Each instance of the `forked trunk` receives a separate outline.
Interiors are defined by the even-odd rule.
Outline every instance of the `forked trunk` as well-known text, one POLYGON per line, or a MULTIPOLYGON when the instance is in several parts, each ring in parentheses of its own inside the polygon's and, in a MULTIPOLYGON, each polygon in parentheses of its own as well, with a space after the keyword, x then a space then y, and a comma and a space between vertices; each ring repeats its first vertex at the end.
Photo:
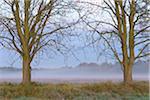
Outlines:
POLYGON ((23 70, 23 74, 22 77, 23 75, 22 82, 23 84, 27 84, 31 83, 31 71, 30 62, 29 58, 24 56, 23 59, 23 67, 22 72, 23 70))

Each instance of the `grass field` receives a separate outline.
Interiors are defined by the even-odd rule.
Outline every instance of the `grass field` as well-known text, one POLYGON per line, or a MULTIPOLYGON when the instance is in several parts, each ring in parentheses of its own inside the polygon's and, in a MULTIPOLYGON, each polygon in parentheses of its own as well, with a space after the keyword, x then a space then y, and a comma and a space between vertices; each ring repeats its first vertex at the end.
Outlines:
POLYGON ((125 87, 122 83, 113 83, 111 82, 86 84, 73 84, 69 83, 59 84, 47 84, 33 83, 29 85, 17 84, 5 83, 1 83, 0 86, 0 100, 149 100, 149 83, 147 82, 141 81, 143 82, 134 82, 134 83, 130 85, 125 87))

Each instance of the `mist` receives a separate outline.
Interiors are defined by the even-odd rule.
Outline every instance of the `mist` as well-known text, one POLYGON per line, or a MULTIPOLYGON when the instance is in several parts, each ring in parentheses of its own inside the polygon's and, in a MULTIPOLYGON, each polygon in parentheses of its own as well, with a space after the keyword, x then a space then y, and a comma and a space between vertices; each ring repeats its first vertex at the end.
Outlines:
MULTIPOLYGON (((72 67, 65 66, 65 67, 49 69, 50 68, 38 68, 32 69, 32 79, 33 81, 44 82, 52 82, 56 83, 67 82, 71 82, 75 83, 82 82, 91 82, 110 81, 122 81, 123 79, 123 75, 120 64, 119 63, 111 64, 105 62, 105 63, 100 64, 92 63, 82 63, 76 66, 72 67)), ((21 82, 22 75, 22 71, 21 69, 13 68, 10 67, 10 68, 5 67, 0 69, 0 81, 3 82, 21 82)), ((136 62, 133 68, 133 79, 136 80, 150 80, 149 75, 149 66, 148 62, 141 61, 137 61, 139 62, 136 62)))

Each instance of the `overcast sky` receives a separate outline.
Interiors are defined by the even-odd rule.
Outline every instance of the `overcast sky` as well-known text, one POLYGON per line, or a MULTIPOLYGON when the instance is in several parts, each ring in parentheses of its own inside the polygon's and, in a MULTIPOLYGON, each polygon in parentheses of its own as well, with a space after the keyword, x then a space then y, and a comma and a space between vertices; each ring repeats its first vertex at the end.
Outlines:
MULTIPOLYGON (((64 56, 59 53, 55 54, 44 54, 36 59, 35 60, 32 64, 33 67, 54 67, 71 66, 75 66, 83 62, 86 62, 91 63, 89 62, 101 63, 105 61, 106 61, 106 57, 102 56, 99 57, 99 60, 97 60, 99 53, 98 48, 96 51, 95 47, 93 50, 93 47, 87 47, 83 49, 84 48, 80 48, 84 45, 84 43, 78 40, 73 43, 76 45, 75 49, 71 50, 74 52, 74 55, 70 53, 69 54, 64 56)), ((4 66, 9 67, 7 66, 20 67, 21 69, 21 61, 20 59, 15 52, 10 51, 3 48, 0 48, 0 67, 6 67, 4 66)), ((101 0, 76 0, 79 1, 86 1, 90 2, 99 3, 99 4, 103 1, 101 0)))
MULTIPOLYGON (((52 68, 56 67, 71 66, 73 67, 79 64, 84 62, 91 63, 91 62, 100 63, 107 61, 105 56, 100 56, 99 60, 97 60, 98 56, 98 52, 94 49, 92 47, 88 47, 84 49, 79 48, 79 49, 75 51, 76 50, 71 50, 74 52, 75 56, 70 53, 71 54, 65 55, 66 56, 59 54, 61 53, 53 54, 50 56, 49 55, 51 54, 44 54, 36 59, 35 60, 32 64, 33 67, 47 67, 45 68, 49 67, 52 68)), ((21 68, 21 62, 20 58, 15 54, 17 53, 12 53, 12 51, 1 49, 0 50, 0 67, 6 67, 4 66, 8 67, 11 66, 21 68)))
MULTIPOLYGON (((105 54, 103 50, 99 47, 103 45, 102 43, 97 44, 97 48, 93 48, 92 46, 89 46, 83 49, 84 48, 82 48, 85 42, 86 41, 81 41, 77 39, 75 41, 71 41, 71 42, 67 44, 73 44, 75 46, 72 50, 73 54, 70 52, 66 55, 65 56, 60 54, 60 53, 55 54, 47 53, 40 56, 36 59, 34 61, 32 64, 32 67, 40 67, 53 68, 67 66, 76 66, 81 63, 85 62, 89 63, 93 62, 96 63, 111 62, 114 60, 109 58, 105 54), (104 53, 102 56, 101 53, 101 52, 104 53), (100 59, 97 59, 98 58, 100 59)), ((0 48, 0 67, 7 67, 11 66, 20 68, 22 67, 20 58, 15 54, 17 53, 7 50, 3 49, 5 48, 0 48)), ((79 1, 88 1, 100 4, 102 3, 102 0, 76 0, 79 1)), ((100 17, 100 13, 94 16, 95 19, 98 15, 99 18, 103 18, 108 20, 107 15, 103 16, 101 15, 100 17)), ((85 31, 77 31, 84 34, 87 34, 87 32, 85 31)), ((100 28, 104 29, 106 28, 102 27, 100 28)))

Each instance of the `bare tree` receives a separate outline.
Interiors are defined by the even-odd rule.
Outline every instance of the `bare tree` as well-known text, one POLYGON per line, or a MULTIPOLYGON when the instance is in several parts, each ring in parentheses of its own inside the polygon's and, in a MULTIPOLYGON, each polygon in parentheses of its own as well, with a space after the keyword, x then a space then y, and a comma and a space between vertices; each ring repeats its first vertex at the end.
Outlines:
POLYGON ((108 46, 115 57, 121 65, 124 73, 123 75, 124 77, 124 83, 127 84, 132 82, 132 71, 134 63, 137 59, 140 59, 149 55, 150 55, 150 53, 148 47, 150 44, 150 37, 149 33, 150 27, 150 11, 149 7, 150 3, 148 0, 112 0, 114 1, 108 0, 104 0, 103 4, 84 2, 81 3, 90 5, 90 9, 95 7, 98 8, 96 9, 101 8, 102 13, 99 13, 105 17, 106 18, 100 18, 98 11, 95 13, 98 15, 93 17, 93 12, 88 11, 90 15, 85 15, 84 19, 83 20, 89 28, 91 28, 94 32, 98 33, 108 46))
POLYGON ((67 35, 67 31, 64 32, 64 30, 69 28, 73 25, 75 25, 78 21, 71 20, 67 14, 70 10, 69 6, 71 5, 71 2, 67 1, 59 0, 2 0, 0 9, 1 11, 0 17, 1 29, 1 36, 0 34, 1 40, 2 40, 1 45, 7 48, 15 51, 21 56, 22 60, 22 70, 23 76, 22 83, 30 83, 31 81, 31 63, 36 55, 38 54, 40 50, 47 46, 51 46, 58 47, 56 46, 61 44, 60 43, 59 38, 56 37, 60 35, 62 36, 67 35), (66 21, 66 17, 68 17, 67 19, 66 21))

